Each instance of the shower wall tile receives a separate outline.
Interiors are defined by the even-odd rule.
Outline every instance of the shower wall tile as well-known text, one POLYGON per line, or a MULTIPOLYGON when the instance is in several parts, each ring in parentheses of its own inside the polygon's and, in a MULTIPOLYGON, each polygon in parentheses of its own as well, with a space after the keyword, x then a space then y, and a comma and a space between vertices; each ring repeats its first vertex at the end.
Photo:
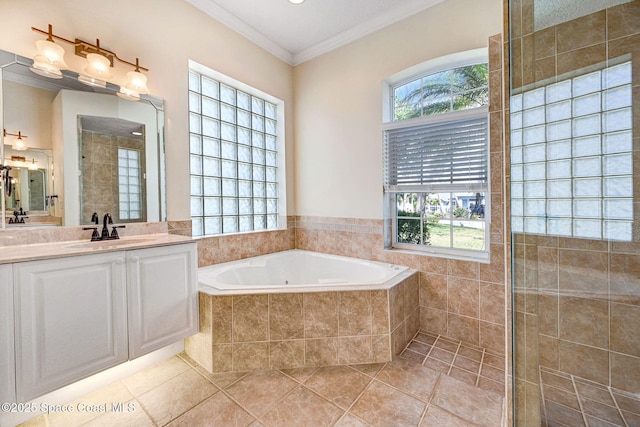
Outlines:
POLYGON ((636 0, 613 8, 607 9, 607 29, 609 39, 614 39, 632 34, 640 33, 640 5, 636 0))
POLYGON ((611 350, 617 352, 627 354, 633 356, 640 357, 640 336, 637 332, 637 326, 640 325, 640 306, 615 303, 611 302, 611 350))
POLYGON ((621 253, 610 253, 610 297, 612 301, 640 306, 640 286, 637 285, 640 283, 640 255, 621 253))
POLYGON ((558 340, 559 370, 586 379, 603 384, 607 384, 609 380, 609 357, 610 353, 606 350, 586 346, 566 341, 558 340))
POLYGON ((611 352, 611 386, 617 389, 633 393, 637 393, 640 388, 640 358, 632 356, 611 352))
POLYGON ((602 63, 606 60, 606 43, 601 43, 599 44, 557 54, 557 74, 560 75, 584 68, 602 63))
POLYGON ((558 338, 559 301, 559 297, 557 293, 550 293, 546 294, 540 294, 538 297, 538 321, 539 333, 551 337, 558 338))
POLYGON ((600 300, 585 298, 566 297, 561 295, 559 299, 559 323, 558 325, 559 337, 561 339, 607 350, 609 345, 609 303, 605 300, 600 300))
POLYGON ((605 42, 606 30, 606 11, 602 10, 567 22, 562 23, 556 26, 557 36, 557 52, 560 53, 571 51, 605 42))
POLYGON ((583 250, 577 250, 561 249, 559 252, 559 288, 561 292, 569 292, 574 293, 578 296, 607 299, 608 297, 608 254, 605 252, 595 252, 583 250))
POLYGON ((530 34, 534 32, 534 0, 521 0, 522 4, 521 13, 522 11, 522 35, 530 34))
POLYGON ((556 40, 557 40, 555 27, 550 27, 536 32, 533 34, 534 46, 534 57, 539 60, 540 59, 555 56, 557 51, 556 46, 556 40))

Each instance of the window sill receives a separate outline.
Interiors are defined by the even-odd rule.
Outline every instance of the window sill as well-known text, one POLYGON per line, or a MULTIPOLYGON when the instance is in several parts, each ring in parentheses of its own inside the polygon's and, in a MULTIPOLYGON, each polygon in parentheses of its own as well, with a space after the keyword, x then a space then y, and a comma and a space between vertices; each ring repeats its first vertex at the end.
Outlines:
POLYGON ((400 253, 405 254, 450 259, 464 261, 476 262, 486 264, 490 264, 490 255, 488 251, 471 254, 467 252, 445 252, 435 249, 430 251, 428 250, 413 250, 405 248, 388 247, 383 249, 386 252, 400 253))

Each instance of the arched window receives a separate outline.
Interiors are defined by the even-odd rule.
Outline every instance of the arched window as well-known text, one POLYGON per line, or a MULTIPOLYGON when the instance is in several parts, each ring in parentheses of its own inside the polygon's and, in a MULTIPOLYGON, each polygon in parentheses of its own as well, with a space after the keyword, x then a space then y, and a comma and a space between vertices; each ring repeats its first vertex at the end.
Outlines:
POLYGON ((391 77, 385 81, 384 90, 385 101, 384 146, 385 178, 384 189, 386 212, 386 245, 391 248, 414 250, 435 254, 479 260, 488 258, 489 211, 488 110, 489 96, 486 48, 447 56, 421 64, 391 77))

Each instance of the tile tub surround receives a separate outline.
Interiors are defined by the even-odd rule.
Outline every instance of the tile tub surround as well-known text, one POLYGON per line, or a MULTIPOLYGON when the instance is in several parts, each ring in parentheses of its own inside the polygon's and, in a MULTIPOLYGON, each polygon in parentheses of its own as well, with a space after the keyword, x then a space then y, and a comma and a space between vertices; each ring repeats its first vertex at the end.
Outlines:
POLYGON ((200 292, 200 333, 185 340, 185 352, 210 372, 232 372, 253 370, 310 367, 387 362, 400 353, 419 329, 419 302, 418 272, 408 271, 399 276, 398 283, 388 290, 338 291, 295 293, 276 293, 253 295, 215 296, 200 292))

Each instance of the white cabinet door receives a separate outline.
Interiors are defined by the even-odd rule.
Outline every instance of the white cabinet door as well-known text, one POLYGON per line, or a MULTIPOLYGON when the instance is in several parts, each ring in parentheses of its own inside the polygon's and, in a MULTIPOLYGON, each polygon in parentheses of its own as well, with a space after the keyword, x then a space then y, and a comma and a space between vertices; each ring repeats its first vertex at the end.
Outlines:
POLYGON ((198 332, 197 262, 196 243, 176 245, 128 251, 127 256, 128 301, 129 309, 129 357, 132 359, 178 341, 198 332))
POLYGON ((16 323, 17 397, 19 401, 26 401, 127 360, 126 303, 124 251, 14 264, 16 323))
POLYGON ((13 286, 12 265, 0 265, 0 379, 0 402, 15 402, 15 370, 14 347, 14 321, 13 298, 13 286))

